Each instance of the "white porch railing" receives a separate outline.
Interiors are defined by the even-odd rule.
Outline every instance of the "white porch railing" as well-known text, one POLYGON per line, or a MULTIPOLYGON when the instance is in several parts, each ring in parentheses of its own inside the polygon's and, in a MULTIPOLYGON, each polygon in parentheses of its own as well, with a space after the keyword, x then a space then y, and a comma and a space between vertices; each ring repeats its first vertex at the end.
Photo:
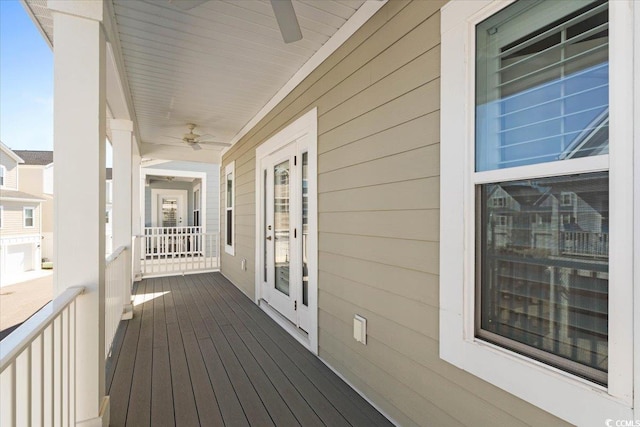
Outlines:
POLYGON ((0 426, 57 425, 67 426, 75 424, 75 407, 76 299, 83 291, 82 286, 68 289, 39 311, 4 339, 0 344, 0 426))
POLYGON ((112 344, 114 338, 123 313, 123 308, 126 304, 130 304, 130 301, 126 301, 126 296, 130 294, 125 291, 127 286, 131 287, 131 277, 126 267, 126 263, 131 263, 131 257, 129 253, 129 248, 122 246, 106 258, 105 283, 105 359, 109 356, 112 344))
POLYGON ((218 233, 203 233, 201 227, 146 227, 144 236, 136 236, 136 245, 139 249, 141 265, 141 272, 143 277, 167 275, 203 271, 213 271, 219 269, 218 233))

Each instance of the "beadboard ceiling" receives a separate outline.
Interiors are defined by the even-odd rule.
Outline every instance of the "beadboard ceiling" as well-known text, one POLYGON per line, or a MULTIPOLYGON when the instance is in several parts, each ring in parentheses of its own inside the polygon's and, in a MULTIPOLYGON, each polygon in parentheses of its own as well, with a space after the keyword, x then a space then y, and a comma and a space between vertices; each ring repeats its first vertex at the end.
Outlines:
MULTIPOLYGON (((187 132, 186 123, 197 123, 196 133, 212 135, 215 140, 231 142, 242 129, 292 77, 345 23, 364 4, 365 0, 292 0, 304 36, 301 41, 289 44, 283 42, 270 2, 266 0, 210 0, 189 10, 181 10, 166 0, 111 0, 123 71, 119 71, 129 90, 139 137, 142 143, 185 146, 178 138, 187 132)), ((27 4, 50 44, 54 44, 51 15, 44 0, 27 0, 27 4)), ((207 149, 220 149, 209 145, 207 149)))

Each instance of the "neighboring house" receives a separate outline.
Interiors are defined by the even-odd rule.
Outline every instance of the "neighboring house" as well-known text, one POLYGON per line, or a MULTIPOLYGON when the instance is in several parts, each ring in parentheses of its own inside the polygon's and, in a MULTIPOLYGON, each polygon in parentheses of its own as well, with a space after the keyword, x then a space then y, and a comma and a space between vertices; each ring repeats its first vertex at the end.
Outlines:
POLYGON ((19 173, 19 165, 24 164, 24 160, 0 141, 0 284, 17 275, 27 271, 41 269, 41 245, 42 241, 41 206, 45 200, 38 196, 19 190, 22 178, 19 173))
POLYGON ((53 261, 53 214, 53 151, 41 150, 15 150, 13 151, 25 161, 18 165, 19 185, 19 190, 35 195, 43 200, 41 207, 42 223, 42 232, 41 255, 42 259, 46 261, 53 261))
MULTIPOLYGON (((53 246, 53 201, 54 197, 53 190, 53 176, 54 170, 53 151, 47 150, 13 150, 25 162, 18 164, 19 190, 35 195, 42 199, 41 213, 42 217, 42 232, 41 255, 43 261, 53 261, 54 257, 53 246)), ((111 230, 112 214, 112 168, 106 168, 106 210, 105 221, 107 238, 106 243, 107 253, 111 253, 111 246, 112 234, 111 230)))
MULTIPOLYGON (((58 169, 55 178, 69 205, 57 207, 56 226, 71 231, 57 237, 65 267, 56 271, 57 300, 74 308, 76 357, 69 371, 77 386, 55 403, 74 400, 79 425, 107 425, 109 403, 122 424, 147 424, 155 418, 192 413, 194 426, 208 410, 222 410, 217 424, 260 419, 267 425, 291 409, 291 426, 305 417, 353 410, 352 425, 371 425, 383 420, 366 417, 357 394, 345 391, 332 370, 398 426, 500 426, 631 425, 640 418, 640 180, 640 1, 627 0, 293 1, 304 37, 300 43, 283 44, 269 2, 259 0, 147 2, 112 0, 80 2, 24 0, 34 21, 55 50, 55 144, 74 170, 58 169), (140 158, 201 161, 219 166, 220 275, 140 282, 134 321, 128 323, 118 363, 135 360, 130 369, 116 373, 127 387, 105 388, 105 356, 111 349, 103 324, 121 317, 119 295, 130 290, 129 272, 112 259, 106 273, 124 272, 125 284, 115 290, 106 286, 102 241, 102 156, 107 125, 113 134, 114 158, 114 204, 129 204, 132 194, 149 192, 149 216, 128 205, 115 222, 125 224, 119 261, 130 268, 126 245, 141 223, 172 228, 200 223, 194 179, 154 165, 140 175, 140 158), (216 136, 209 147, 183 129, 188 120, 216 136), (275 321, 244 335, 240 326, 264 322, 263 311, 275 321), (255 304, 234 308, 245 297, 228 286, 227 280, 255 304), (317 404, 320 394, 335 398, 330 405, 317 404)), ((55 394, 66 389, 55 374, 55 394)), ((5 370, 9 382, 22 367, 5 370)), ((27 394, 14 392, 13 403, 27 394)))

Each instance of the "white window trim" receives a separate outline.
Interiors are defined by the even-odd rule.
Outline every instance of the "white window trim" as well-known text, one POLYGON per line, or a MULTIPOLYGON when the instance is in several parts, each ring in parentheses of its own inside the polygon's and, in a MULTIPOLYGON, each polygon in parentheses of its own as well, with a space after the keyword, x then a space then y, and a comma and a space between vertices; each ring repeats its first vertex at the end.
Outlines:
POLYGON ((199 221, 200 227, 202 226, 201 207, 202 203, 202 199, 201 184, 198 184, 192 188, 193 204, 193 209, 192 216, 196 212, 198 212, 199 221), (199 197, 197 199, 196 194, 196 192, 199 197), (196 206, 196 201, 198 202, 197 205, 197 209, 196 206))
POLYGON ((633 211, 633 145, 614 141, 634 141, 633 104, 640 106, 638 91, 631 97, 629 88, 634 88, 633 55, 629 55, 640 43, 640 32, 633 32, 634 16, 640 26, 640 8, 631 0, 610 1, 610 140, 610 155, 564 161, 560 167, 557 163, 526 166, 504 171, 473 172, 474 159, 475 53, 475 25, 508 5, 513 1, 472 0, 448 3, 441 11, 441 164, 446 166, 441 171, 440 276, 440 357, 449 362, 569 422, 579 425, 597 425, 607 419, 634 419, 633 401, 634 379, 634 332, 640 328, 640 317, 633 312, 633 211), (585 172, 610 169, 610 223, 616 226, 611 228, 609 315, 609 374, 608 387, 602 387, 561 370, 476 338, 474 333, 475 289, 475 195, 472 178, 475 174, 475 183, 503 181, 516 178, 549 176, 569 167, 585 172))
POLYGON ((27 229, 35 228, 35 208, 33 207, 23 207, 23 228, 29 228, 27 229), (26 211, 31 209, 32 213, 32 217, 31 217, 33 225, 29 226, 26 225, 26 218, 27 220, 26 211))
POLYGON ((6 188, 7 173, 7 169, 4 165, 0 165, 0 171, 2 171, 1 175, 3 179, 3 181, 1 185, 0 183, 0 188, 6 188))
POLYGON ((224 180, 225 196, 224 213, 225 223, 224 232, 225 252, 231 256, 235 256, 235 251, 236 235, 235 231, 236 227, 235 208, 235 192, 236 184, 235 161, 231 161, 225 168, 224 180), (232 222, 231 232, 232 236, 231 245, 227 245, 227 212, 231 210, 232 222), (231 195, 232 201, 231 208, 228 207, 227 175, 232 174, 232 184, 231 195))

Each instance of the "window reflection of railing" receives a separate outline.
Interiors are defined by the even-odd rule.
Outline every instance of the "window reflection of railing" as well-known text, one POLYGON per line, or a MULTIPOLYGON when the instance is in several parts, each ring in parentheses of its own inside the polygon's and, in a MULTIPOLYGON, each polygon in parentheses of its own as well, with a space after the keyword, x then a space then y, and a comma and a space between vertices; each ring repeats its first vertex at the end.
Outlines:
POLYGON ((276 230, 274 234, 275 234, 275 260, 276 264, 288 264, 289 260, 289 230, 285 230, 281 231, 276 230))
POLYGON ((588 256, 607 257, 609 252, 609 238, 608 233, 597 233, 581 231, 565 231, 561 233, 560 245, 561 247, 561 253, 567 255, 577 255, 588 256))

